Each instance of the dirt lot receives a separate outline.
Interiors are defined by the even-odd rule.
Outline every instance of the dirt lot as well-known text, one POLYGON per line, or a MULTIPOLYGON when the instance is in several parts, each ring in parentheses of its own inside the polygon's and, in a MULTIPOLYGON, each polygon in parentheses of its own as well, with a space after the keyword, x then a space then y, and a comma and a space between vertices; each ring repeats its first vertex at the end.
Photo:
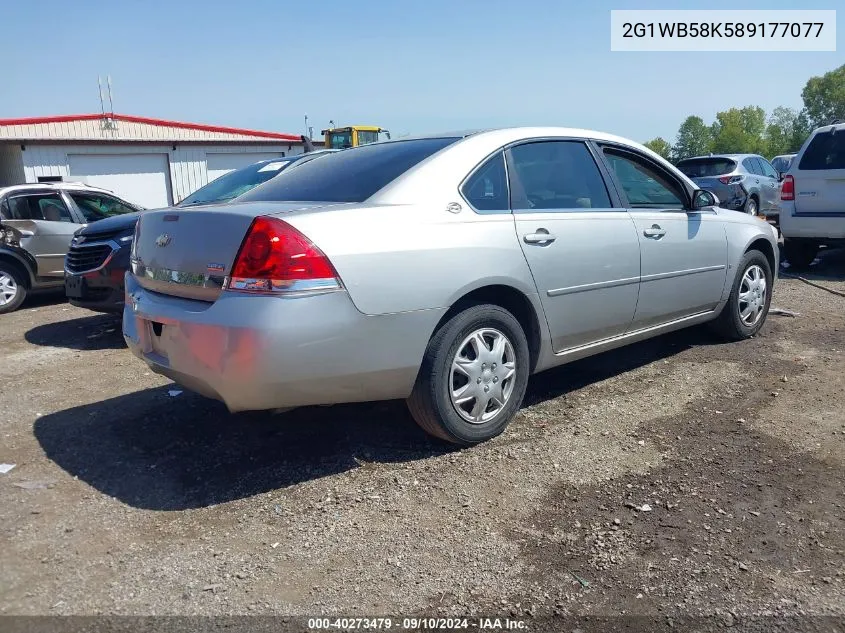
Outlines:
MULTIPOLYGON (((429 440, 414 425, 401 402, 298 410, 284 415, 229 415, 221 405, 186 392, 171 396, 172 383, 151 373, 124 348, 119 322, 45 297, 0 320, 0 378, 2 385, 0 460, 17 466, 0 478, 0 614, 33 614, 492 614, 520 616, 539 631, 563 614, 719 615, 726 625, 753 613, 845 615, 845 299, 793 279, 781 279, 772 305, 801 313, 798 317, 771 316, 759 337, 739 344, 718 344, 703 329, 677 333, 536 376, 518 420, 505 435, 483 446, 458 451, 429 440)), ((831 252, 810 276, 825 286, 845 292, 845 252, 831 252)))

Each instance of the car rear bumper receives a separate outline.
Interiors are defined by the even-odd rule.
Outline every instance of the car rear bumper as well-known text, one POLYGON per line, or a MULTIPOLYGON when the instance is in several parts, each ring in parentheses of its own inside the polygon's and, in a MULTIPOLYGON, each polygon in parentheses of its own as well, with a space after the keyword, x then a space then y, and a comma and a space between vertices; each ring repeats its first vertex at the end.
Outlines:
POLYGON ((841 210, 828 213, 797 213, 794 202, 786 202, 781 205, 779 221, 781 232, 785 238, 794 238, 811 239, 821 244, 831 243, 845 239, 845 202, 841 210))
POLYGON ((223 401, 231 411, 260 410, 309 405, 406 398, 411 392, 429 338, 445 309, 426 310, 374 316, 361 314, 344 291, 287 298, 224 292, 214 303, 183 299, 155 293, 140 287, 128 273, 126 277, 127 301, 123 317, 123 333, 129 348, 155 371, 196 392, 223 401))
POLYGON ((740 183, 730 185, 709 181, 702 183, 697 183, 701 188, 711 192, 717 196, 721 207, 734 210, 740 210, 744 209, 748 196, 747 192, 740 183))

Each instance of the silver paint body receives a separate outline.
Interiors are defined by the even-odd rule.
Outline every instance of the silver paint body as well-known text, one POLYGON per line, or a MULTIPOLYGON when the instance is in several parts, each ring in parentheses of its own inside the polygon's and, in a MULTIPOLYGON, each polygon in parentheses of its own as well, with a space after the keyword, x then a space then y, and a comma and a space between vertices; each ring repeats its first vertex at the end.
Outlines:
POLYGON ((692 210, 631 209, 617 208, 526 212, 477 213, 460 194, 461 182, 485 159, 500 148, 529 139, 590 139, 622 145, 672 171, 692 193, 696 186, 671 165, 641 145, 603 133, 563 128, 519 128, 483 132, 464 138, 412 168, 363 203, 237 202, 211 210, 145 212, 135 244, 139 275, 127 274, 123 329, 129 347, 153 369, 198 392, 224 401, 231 411, 401 398, 409 396, 429 340, 447 311, 470 292, 490 286, 505 286, 523 295, 536 314, 541 329, 535 371, 717 317, 727 301, 740 259, 749 246, 762 239, 777 256, 777 240, 770 226, 755 217, 719 208, 692 210), (276 215, 309 237, 331 259, 344 287, 320 294, 285 297, 248 294, 220 289, 253 217, 276 215), (525 242, 539 230, 557 237, 549 244, 525 242), (154 241, 165 232, 173 238, 166 248, 156 247, 154 241), (208 262, 224 263, 225 270, 208 273, 208 262), (661 236, 648 235, 660 226, 661 236))

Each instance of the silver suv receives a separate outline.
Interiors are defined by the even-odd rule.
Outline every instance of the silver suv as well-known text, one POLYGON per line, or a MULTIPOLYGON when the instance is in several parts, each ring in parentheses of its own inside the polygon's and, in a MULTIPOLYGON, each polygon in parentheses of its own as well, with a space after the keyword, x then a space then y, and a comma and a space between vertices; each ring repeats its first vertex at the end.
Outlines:
POLYGON ((775 219, 780 212, 779 198, 780 174, 764 157, 754 154, 721 154, 684 159, 677 163, 677 167, 701 188, 715 194, 718 198, 722 207, 746 212, 751 215, 761 215, 775 219))
POLYGON ((0 188, 0 314, 18 309, 29 292, 62 288, 64 283, 64 263, 73 235, 81 226, 111 216, 139 211, 143 208, 118 198, 109 190, 73 183, 41 183, 18 185, 0 188))

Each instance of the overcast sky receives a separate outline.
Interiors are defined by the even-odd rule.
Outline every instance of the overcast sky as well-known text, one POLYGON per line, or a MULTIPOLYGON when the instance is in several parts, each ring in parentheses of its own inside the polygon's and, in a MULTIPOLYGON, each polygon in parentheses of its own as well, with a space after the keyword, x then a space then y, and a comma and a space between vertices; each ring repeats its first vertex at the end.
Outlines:
MULTIPOLYGON (((377 124, 401 134, 511 125, 559 125, 597 129, 644 141, 660 134, 672 142, 680 122, 691 113, 710 121, 717 111, 733 106, 760 105, 769 112, 778 105, 801 107, 800 91, 807 79, 845 63, 843 36, 839 33, 836 53, 622 53, 609 51, 610 9, 680 8, 678 1, 448 0, 246 1, 219 0, 135 3, 45 0, 4 3, 0 49, 4 60, 0 98, 0 118, 98 112, 97 75, 112 75, 115 112, 162 118, 302 134, 307 113, 317 134, 332 119, 338 124, 377 124)), ((772 0, 684 2, 684 8, 842 9, 840 1, 814 0, 809 8, 803 2, 772 0)))

